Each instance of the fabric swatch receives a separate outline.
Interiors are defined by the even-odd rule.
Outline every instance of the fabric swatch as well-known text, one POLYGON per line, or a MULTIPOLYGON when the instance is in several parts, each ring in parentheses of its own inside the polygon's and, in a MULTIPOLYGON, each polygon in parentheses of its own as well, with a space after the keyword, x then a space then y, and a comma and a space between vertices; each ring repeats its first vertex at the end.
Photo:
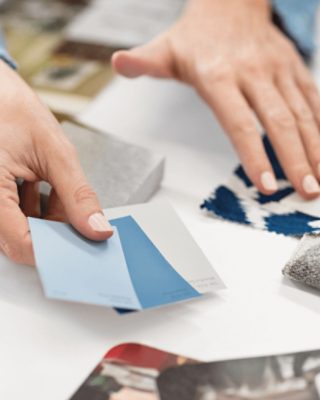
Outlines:
POLYGON ((306 234, 299 242, 298 246, 291 258, 285 266, 282 273, 288 278, 315 288, 320 289, 320 265, 319 261, 320 257, 320 234, 306 234))
POLYGON ((278 182, 279 190, 275 193, 269 196, 260 193, 251 182, 247 176, 242 166, 238 166, 227 184, 218 186, 213 192, 201 205, 201 209, 208 211, 212 216, 230 221, 235 222, 256 228, 289 236, 301 236, 306 233, 320 232, 320 208, 318 199, 310 202, 302 200, 294 190, 290 183, 287 179, 279 163, 267 136, 263 136, 263 143, 278 182))

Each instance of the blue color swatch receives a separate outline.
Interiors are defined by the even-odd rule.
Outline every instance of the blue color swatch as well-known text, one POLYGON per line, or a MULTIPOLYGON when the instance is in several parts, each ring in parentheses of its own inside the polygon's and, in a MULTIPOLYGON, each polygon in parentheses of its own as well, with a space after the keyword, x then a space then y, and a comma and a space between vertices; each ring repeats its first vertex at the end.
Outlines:
POLYGON ((154 307, 200 296, 199 292, 194 289, 169 263, 131 216, 121 217, 110 221, 115 228, 114 236, 103 242, 94 242, 86 239, 74 230, 70 225, 63 223, 29 218, 29 222, 37 266, 46 295, 50 298, 94 304, 134 310, 154 307))
POLYGON ((127 263, 128 270, 131 277, 131 280, 136 292, 142 308, 149 308, 191 298, 200 296, 200 294, 185 280, 176 271, 163 256, 131 216, 110 220, 112 225, 117 227, 127 263))

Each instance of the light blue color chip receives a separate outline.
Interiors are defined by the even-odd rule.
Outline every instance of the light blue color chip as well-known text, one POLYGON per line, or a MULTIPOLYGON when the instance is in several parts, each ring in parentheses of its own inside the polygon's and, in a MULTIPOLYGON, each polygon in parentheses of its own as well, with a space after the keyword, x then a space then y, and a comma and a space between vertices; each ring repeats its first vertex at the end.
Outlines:
POLYGON ((86 239, 74 230, 70 225, 63 223, 29 218, 29 222, 37 266, 46 295, 50 298, 95 304, 133 310, 155 307, 200 296, 198 292, 184 279, 175 270, 156 247, 132 217, 128 216, 109 221, 115 228, 114 234, 108 241, 100 242, 94 242, 86 239))
POLYGON ((86 239, 74 230, 70 225, 63 223, 29 218, 29 222, 37 266, 45 293, 48 298, 88 303, 92 304, 133 309, 140 309, 141 307, 131 282, 117 230, 108 241, 100 242, 94 242, 86 239))

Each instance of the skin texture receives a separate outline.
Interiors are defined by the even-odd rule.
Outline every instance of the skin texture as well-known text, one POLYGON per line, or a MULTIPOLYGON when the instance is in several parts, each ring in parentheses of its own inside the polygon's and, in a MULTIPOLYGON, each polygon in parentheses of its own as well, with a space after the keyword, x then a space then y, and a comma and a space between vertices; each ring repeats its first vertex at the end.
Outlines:
POLYGON ((97 197, 88 184, 79 163, 75 149, 64 135, 59 125, 53 116, 15 71, 0 60, 0 68, 1 84, 0 88, 2 104, 0 111, 1 130, 0 139, 0 248, 9 258, 18 263, 33 265, 35 264, 30 233, 26 216, 40 217, 38 182, 42 180, 49 182, 53 188, 49 198, 48 213, 45 218, 69 221, 80 233, 93 240, 103 240, 112 235, 112 229, 103 216, 97 197), (20 178, 24 181, 19 194, 15 178, 20 178), (98 217, 93 218, 96 223, 92 223, 90 216, 97 213, 98 217))
POLYGON ((308 71, 293 45, 273 24, 270 18, 269 2, 265 0, 191 0, 181 18, 174 26, 147 45, 127 51, 119 51, 113 55, 113 66, 119 73, 132 78, 143 75, 181 80, 194 86, 197 91, 216 115, 236 150, 248 176, 260 191, 265 194, 270 194, 277 190, 277 186, 271 166, 263 147, 257 124, 257 118, 266 131, 282 166, 289 180, 300 195, 307 199, 313 198, 319 195, 320 163, 320 99, 314 83, 308 71))

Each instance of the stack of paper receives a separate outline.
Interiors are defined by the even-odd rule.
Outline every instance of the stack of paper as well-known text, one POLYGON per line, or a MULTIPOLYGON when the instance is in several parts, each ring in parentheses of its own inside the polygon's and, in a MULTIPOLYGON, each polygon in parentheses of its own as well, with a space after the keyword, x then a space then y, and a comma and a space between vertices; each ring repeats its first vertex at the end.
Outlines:
POLYGON ((200 296, 205 293, 225 287, 220 279, 174 212, 168 205, 148 204, 106 210, 106 214, 114 228, 114 235, 107 241, 98 243, 87 240, 67 224, 31 218, 29 220, 37 266, 47 298, 88 303, 131 310, 140 310, 159 306, 200 296))

